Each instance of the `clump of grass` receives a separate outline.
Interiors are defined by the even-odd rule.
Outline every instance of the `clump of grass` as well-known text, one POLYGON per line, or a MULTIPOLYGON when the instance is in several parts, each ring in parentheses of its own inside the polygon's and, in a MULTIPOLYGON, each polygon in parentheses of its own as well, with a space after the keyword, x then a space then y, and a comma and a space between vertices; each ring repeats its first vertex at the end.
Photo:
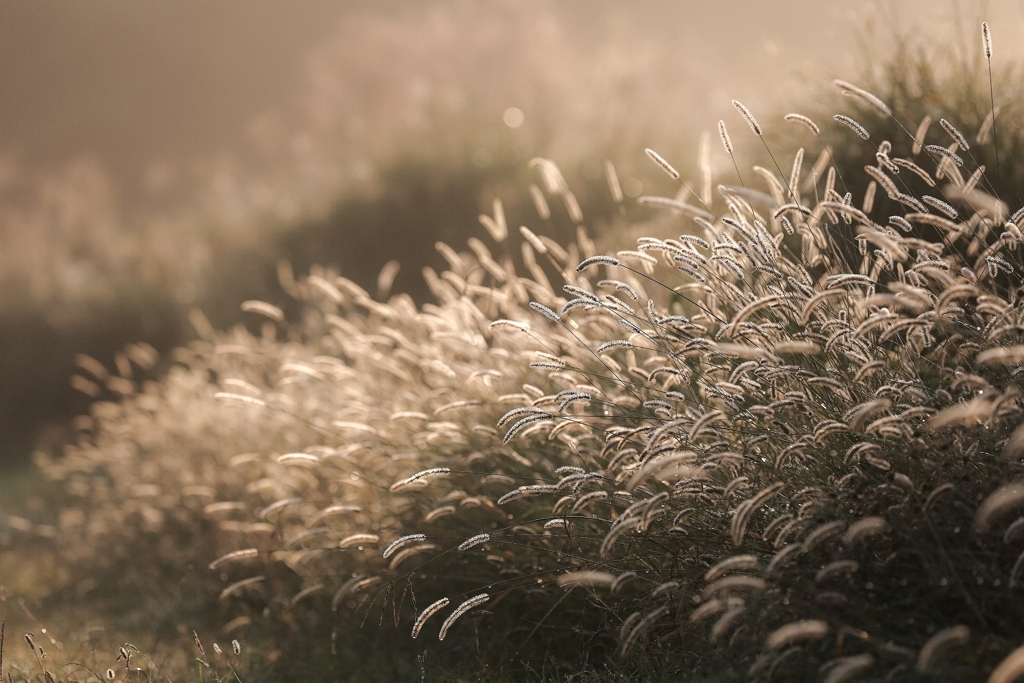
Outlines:
MULTIPOLYGON (((805 174, 799 149, 789 174, 756 167, 768 190, 723 186, 703 208, 677 198, 648 198, 645 203, 683 220, 683 235, 642 236, 634 248, 599 255, 582 225, 575 242, 564 245, 524 227, 520 244, 497 215, 485 220, 495 241, 472 240, 464 253, 439 243, 449 270, 423 272, 436 301, 418 309, 402 294, 382 302, 339 275, 319 268, 300 280, 284 272, 281 283, 302 305, 302 320, 290 323, 270 304, 250 303, 244 309, 265 319, 262 336, 235 329, 180 350, 168 379, 128 392, 121 403, 97 404, 77 447, 47 468, 82 500, 63 528, 79 531, 81 558, 123 562, 140 553, 171 571, 185 558, 216 573, 221 604, 242 623, 273 621, 323 632, 338 622, 391 629, 397 646, 537 672, 613 667, 609 674, 642 672, 654 662, 723 677, 774 679, 934 676, 955 680, 1012 679, 1024 634, 1015 599, 1021 580, 1022 432, 1021 220, 1013 194, 994 194, 985 169, 949 145, 911 162, 915 148, 929 150, 927 134, 884 137, 860 113, 840 120, 846 135, 805 174), (855 151, 868 145, 866 170, 855 151)), ((843 82, 840 89, 902 129, 901 101, 843 82)), ((553 163, 539 160, 546 197, 579 221, 568 187, 553 163)), ((773 159, 784 159, 748 108, 736 106, 773 159)), ((955 144, 976 132, 959 117, 944 128, 955 144)), ((662 170, 679 176, 669 159, 648 153, 662 170)))
MULTIPOLYGON (((1020 205, 1024 166, 1013 161, 1021 156, 1021 90, 1018 64, 1009 63, 992 53, 991 31, 987 41, 980 30, 972 34, 966 45, 921 34, 893 35, 868 35, 862 52, 863 70, 856 85, 839 79, 820 91, 806 110, 821 125, 836 114, 859 125, 871 138, 865 141, 852 138, 842 122, 824 126, 810 138, 823 156, 840 172, 834 187, 840 193, 863 197, 875 178, 855 171, 870 166, 896 166, 890 174, 902 195, 917 196, 939 191, 945 200, 962 189, 978 188, 1012 205, 1020 205), (896 146, 900 153, 884 152, 882 160, 877 155, 888 146, 896 146), (955 158, 966 160, 968 168, 957 166, 955 158), (931 173, 917 172, 927 166, 931 173), (944 155, 949 161, 938 164, 944 155)), ((789 148, 807 145, 807 131, 794 128, 773 130, 771 142, 789 148)), ((905 206, 885 192, 878 192, 873 209, 880 213, 900 214, 905 206)), ((937 233, 927 235, 930 240, 941 239, 937 233)), ((806 178, 806 192, 814 185, 806 178)))
MULTIPOLYGON (((138 384, 118 374, 121 401, 94 403, 92 415, 76 422, 81 442, 56 461, 41 460, 44 470, 62 481, 69 498, 55 526, 24 518, 19 534, 59 536, 59 553, 79 566, 75 576, 145 592, 197 571, 211 583, 205 590, 233 609, 239 601, 252 603, 241 621, 260 621, 269 616, 287 624, 310 603, 325 599, 345 607, 335 585, 325 597, 324 581, 304 581, 307 571, 324 569, 307 551, 310 543, 331 540, 338 556, 349 556, 347 573, 367 571, 383 530, 419 521, 387 497, 387 489, 401 478, 411 490, 442 472, 427 472, 410 479, 409 465, 460 456, 474 458, 469 446, 490 442, 503 404, 524 400, 516 395, 494 405, 493 392, 500 381, 503 395, 522 388, 501 378, 522 375, 516 353, 487 347, 491 317, 524 310, 529 298, 502 301, 498 292, 478 285, 488 271, 468 272, 479 263, 511 281, 510 256, 491 257, 481 243, 472 242, 477 253, 459 254, 441 245, 454 270, 427 278, 441 303, 418 312, 407 295, 380 304, 353 283, 318 269, 300 283, 285 273, 281 281, 307 308, 304 322, 287 327, 280 309, 259 301, 243 304, 246 314, 266 321, 261 337, 241 329, 217 336, 199 316, 196 327, 210 338, 178 351, 165 380, 138 384), (472 444, 453 420, 477 411, 486 397, 491 403, 472 444), (456 295, 452 285, 482 291, 491 302, 471 303, 456 295), (373 446, 384 436, 390 445, 385 453, 373 446), (270 561, 256 576, 248 570, 270 561), (451 400, 469 388, 471 397, 451 400), (284 594, 286 601, 261 598, 284 594)), ((109 381, 97 364, 84 361, 77 385, 109 381)), ((579 260, 547 238, 536 238, 548 259, 579 260)), ((390 564, 406 561, 424 545, 396 548, 390 564)), ((357 598, 374 583, 360 578, 347 585, 357 598)), ((91 590, 72 581, 66 590, 91 590)), ((543 273, 534 259, 529 267, 543 273)))

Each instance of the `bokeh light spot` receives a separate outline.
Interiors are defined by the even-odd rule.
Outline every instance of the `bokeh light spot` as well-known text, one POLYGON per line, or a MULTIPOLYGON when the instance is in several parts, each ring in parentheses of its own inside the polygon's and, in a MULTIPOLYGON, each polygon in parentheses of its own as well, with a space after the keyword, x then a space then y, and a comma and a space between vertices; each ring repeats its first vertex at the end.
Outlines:
POLYGON ((622 188, 625 195, 632 198, 640 196, 643 191, 643 184, 638 178, 627 178, 622 184, 622 188))
POLYGON ((523 112, 519 109, 515 107, 508 107, 503 114, 503 122, 509 127, 514 129, 520 127, 523 123, 525 118, 523 112))

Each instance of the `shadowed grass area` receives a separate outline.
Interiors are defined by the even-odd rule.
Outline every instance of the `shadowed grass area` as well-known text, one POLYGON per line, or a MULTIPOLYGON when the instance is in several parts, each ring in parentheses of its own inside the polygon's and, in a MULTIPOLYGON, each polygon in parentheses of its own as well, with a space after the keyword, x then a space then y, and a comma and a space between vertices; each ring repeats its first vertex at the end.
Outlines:
POLYGON ((160 353, 165 353, 185 339, 183 331, 184 317, 180 306, 162 292, 141 290, 125 294, 108 308, 78 311, 71 319, 53 319, 53 315, 34 307, 0 309, 0 373, 5 379, 0 393, 0 467, 23 467, 34 448, 57 450, 68 437, 67 427, 72 415, 88 411, 89 399, 72 389, 67 381, 75 369, 75 354, 84 353, 112 365, 114 354, 129 343, 144 341, 152 343, 160 353))

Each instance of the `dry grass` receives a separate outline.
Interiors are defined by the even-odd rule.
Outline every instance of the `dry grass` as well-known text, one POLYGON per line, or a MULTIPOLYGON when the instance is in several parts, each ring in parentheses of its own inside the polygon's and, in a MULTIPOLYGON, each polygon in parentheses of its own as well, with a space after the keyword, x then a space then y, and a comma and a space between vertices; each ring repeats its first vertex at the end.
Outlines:
MULTIPOLYGON (((173 366, 160 382, 135 382, 130 364, 118 370, 120 401, 96 403, 64 458, 39 462, 67 498, 57 518, 43 506, 10 524, 17 543, 50 542, 68 594, 117 589, 152 596, 184 575, 195 602, 230 624, 228 637, 271 643, 287 673, 349 666, 346 648, 370 639, 363 677, 474 671, 474 675, 629 679, 681 673, 717 680, 985 679, 996 667, 1010 681, 1024 635, 1019 607, 1022 447, 1021 213, 1012 191, 996 195, 970 155, 954 166, 948 140, 925 139, 950 153, 914 149, 913 135, 880 137, 862 111, 844 110, 872 133, 869 144, 840 122, 819 118, 840 172, 795 161, 806 152, 775 146, 765 119, 750 126, 775 164, 747 176, 763 178, 762 189, 720 186, 706 206, 684 194, 644 202, 663 215, 647 224, 635 247, 600 256, 582 223, 568 245, 549 239, 543 221, 516 235, 496 213, 464 251, 437 244, 448 269, 423 273, 435 302, 419 307, 401 293, 382 301, 328 268, 279 278, 299 313, 292 317, 264 302, 243 307, 263 331, 216 333, 196 317, 202 339, 175 352, 173 366), (869 169, 851 152, 871 144, 869 169)), ((541 188, 556 219, 581 223, 568 185, 552 162, 536 160, 541 188)), ((972 141, 978 132, 960 113, 946 117, 972 141)), ((112 382, 96 367, 78 381, 112 382)), ((899 102, 876 92, 902 123, 899 102)), ((1021 172, 1008 155, 1001 178, 1021 172)), ((651 155, 667 171, 673 155, 651 155)), ((856 101, 882 108, 863 92, 856 101)))

